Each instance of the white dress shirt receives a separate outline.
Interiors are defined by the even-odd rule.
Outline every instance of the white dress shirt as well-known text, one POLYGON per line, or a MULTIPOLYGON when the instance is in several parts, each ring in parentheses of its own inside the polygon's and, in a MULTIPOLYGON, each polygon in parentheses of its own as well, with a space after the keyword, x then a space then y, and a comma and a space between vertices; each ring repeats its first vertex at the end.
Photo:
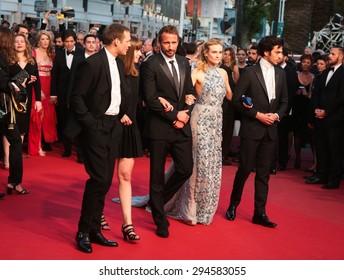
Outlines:
MULTIPOLYGON (((66 63, 68 68, 71 69, 72 64, 74 56, 75 55, 71 54, 67 55, 67 51, 65 48, 66 63)), ((75 47, 71 50, 74 52, 75 52, 75 47)))
POLYGON ((178 64, 177 59, 176 61, 175 56, 172 58, 167 57, 162 51, 161 53, 167 64, 169 68, 172 75, 173 77, 172 67, 171 63, 168 62, 173 61, 174 61, 174 65, 176 69, 176 71, 178 75, 178 80, 180 83, 180 76, 178 64))
POLYGON ((120 110, 121 98, 121 88, 120 86, 121 84, 119 72, 117 65, 116 59, 105 47, 105 49, 109 64, 111 79, 111 86, 112 84, 111 91, 111 102, 109 107, 105 113, 107 115, 118 115, 120 110))
POLYGON ((260 64, 265 82, 269 99, 269 103, 270 102, 276 98, 275 87, 275 71, 274 66, 263 58, 260 59, 260 64))

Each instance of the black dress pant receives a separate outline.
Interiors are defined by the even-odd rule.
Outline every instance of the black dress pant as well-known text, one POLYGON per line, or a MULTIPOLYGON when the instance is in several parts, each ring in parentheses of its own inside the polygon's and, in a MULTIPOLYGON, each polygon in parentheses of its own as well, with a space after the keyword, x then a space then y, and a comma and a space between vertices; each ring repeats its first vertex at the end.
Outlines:
POLYGON ((279 138, 278 145, 278 154, 277 152, 278 157, 278 161, 280 166, 286 166, 289 160, 289 134, 291 130, 291 116, 287 115, 289 116, 284 116, 278 124, 278 134, 279 138))
POLYGON ((245 138, 241 138, 240 157, 239 167, 236 173, 230 200, 230 204, 236 206, 240 204, 244 186, 247 179, 253 167, 256 167, 255 183, 254 211, 256 215, 265 214, 265 206, 267 201, 268 191, 268 184, 270 176, 270 169, 272 165, 272 161, 274 160, 276 151, 276 144, 277 140, 273 140, 269 138, 267 130, 266 129, 266 134, 263 139, 258 140, 245 138))
POLYGON ((159 140, 151 139, 150 146, 150 199, 149 204, 151 207, 153 219, 156 225, 159 225, 167 227, 168 223, 164 210, 164 206, 174 195, 191 175, 193 166, 192 151, 192 141, 191 137, 185 137, 182 131, 177 131, 175 137, 173 137, 169 140, 159 140), (168 153, 170 153, 175 165, 175 170, 165 184, 165 168, 166 158, 168 153))
POLYGON ((316 122, 315 131, 315 138, 317 158, 317 175, 321 180, 336 184, 339 184, 342 175, 343 167, 343 124, 339 123, 330 125, 325 123, 321 120, 316 122))
POLYGON ((10 145, 9 150, 9 166, 10 164, 8 182, 14 186, 19 185, 22 181, 23 172, 22 151, 22 141, 20 132, 17 124, 13 124, 9 130, 9 114, 1 120, 0 124, 1 134, 5 135, 10 145))
POLYGON ((222 145, 222 156, 225 160, 228 156, 231 148, 231 144, 233 135, 234 123, 235 119, 234 118, 234 109, 232 105, 233 104, 229 104, 227 111, 224 111, 223 116, 223 129, 222 138, 223 136, 222 145))
POLYGON ((116 116, 104 116, 97 120, 97 128, 91 129, 86 129, 82 132, 81 136, 83 147, 85 168, 90 178, 86 182, 82 203, 81 216, 79 222, 79 231, 86 233, 92 231, 99 231, 100 227, 100 222, 104 207, 104 203, 105 197, 111 185, 114 172, 115 162, 119 156, 121 147, 121 141, 123 128, 122 125, 116 116))

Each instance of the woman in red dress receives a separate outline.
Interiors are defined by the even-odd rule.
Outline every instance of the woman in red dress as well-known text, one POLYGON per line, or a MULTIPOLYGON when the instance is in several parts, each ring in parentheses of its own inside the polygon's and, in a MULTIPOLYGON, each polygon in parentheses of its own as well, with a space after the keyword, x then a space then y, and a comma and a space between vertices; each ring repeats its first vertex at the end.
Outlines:
POLYGON ((31 110, 30 126, 28 138, 28 150, 30 155, 37 155, 44 156, 45 154, 42 148, 42 138, 45 143, 52 143, 58 140, 56 125, 57 122, 54 103, 50 98, 51 70, 53 65, 54 51, 52 43, 52 39, 50 33, 44 30, 38 31, 37 38, 36 38, 38 46, 33 52, 33 55, 36 59, 38 65, 39 75, 41 86, 41 98, 43 110, 39 111, 31 110))

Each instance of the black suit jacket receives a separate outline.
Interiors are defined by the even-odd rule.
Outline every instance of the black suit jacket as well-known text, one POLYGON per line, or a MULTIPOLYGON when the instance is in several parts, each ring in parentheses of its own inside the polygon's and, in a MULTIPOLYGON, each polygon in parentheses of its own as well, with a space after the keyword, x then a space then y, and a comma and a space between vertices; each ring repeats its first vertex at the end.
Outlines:
POLYGON ((74 78, 76 68, 80 61, 84 59, 84 51, 78 48, 75 48, 75 51, 72 64, 70 69, 67 67, 65 49, 56 52, 56 56, 55 57, 51 74, 51 96, 58 96, 58 102, 59 106, 68 107, 72 84, 71 82, 74 78))
MULTIPOLYGON (((325 118, 321 120, 327 125, 337 125, 344 121, 344 68, 342 64, 334 73, 326 86, 326 81, 329 70, 326 70, 320 75, 314 90, 312 98, 312 107, 311 111, 312 111, 314 115, 314 109, 324 109, 326 114, 325 118)), ((317 118, 316 121, 320 121, 317 118)))
MULTIPOLYGON (((148 109, 146 125, 144 133, 147 138, 162 140, 169 140, 177 131, 177 129, 173 127, 173 123, 176 119, 178 112, 185 109, 189 109, 191 112, 192 107, 187 106, 185 102, 185 94, 194 94, 194 91, 192 83, 189 61, 184 57, 177 55, 175 56, 178 64, 180 77, 180 96, 178 96, 171 72, 163 56, 159 53, 146 60, 141 66, 141 87, 148 109), (173 112, 165 112, 163 107, 157 97, 162 97, 169 101, 174 108, 173 112)), ((188 122, 182 129, 183 133, 187 136, 191 137, 191 132, 190 123, 188 122)))
POLYGON ((241 126, 239 136, 246 138, 258 140, 264 138, 267 129, 271 139, 276 140, 278 135, 277 128, 277 123, 270 126, 268 126, 259 121, 256 117, 257 112, 264 113, 277 113, 280 119, 284 115, 288 105, 288 95, 286 79, 284 71, 279 67, 275 65, 275 78, 276 98, 270 103, 268 99, 268 95, 262 71, 259 63, 247 68, 239 79, 239 80, 234 91, 233 100, 233 104, 241 116, 241 126), (252 100, 254 106, 250 109, 245 108, 239 100, 242 95, 249 96, 252 100))
MULTIPOLYGON (((109 65, 105 49, 102 50, 86 59, 78 64, 70 100, 70 105, 83 129, 97 128, 97 120, 104 115, 110 105, 111 99, 111 79, 109 65)), ((122 60, 118 57, 116 60, 120 76, 121 84, 121 101, 119 118, 121 118, 123 114, 127 109, 127 98, 129 94, 128 84, 124 82, 124 65, 122 60)), ((75 129, 79 129, 76 126, 75 129)))
POLYGON ((299 82, 298 78, 297 73, 291 66, 287 64, 284 69, 286 77, 287 82, 288 94, 288 106, 287 110, 285 114, 288 115, 293 106, 294 102, 294 97, 297 90, 299 86, 299 82))

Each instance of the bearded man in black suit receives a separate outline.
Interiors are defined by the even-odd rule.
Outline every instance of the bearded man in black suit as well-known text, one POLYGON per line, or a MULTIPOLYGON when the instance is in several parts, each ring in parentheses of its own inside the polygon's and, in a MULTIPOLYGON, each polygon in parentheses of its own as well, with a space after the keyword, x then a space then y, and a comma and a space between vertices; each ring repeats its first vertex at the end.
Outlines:
POLYGON ((104 39, 105 47, 97 53, 87 58, 78 65, 73 86, 70 103, 72 109, 82 129, 80 140, 83 148, 85 169, 89 176, 85 188, 76 238, 78 249, 91 254, 92 250, 91 242, 106 246, 119 246, 115 241, 107 240, 100 231, 100 223, 103 210, 105 197, 111 185, 113 176, 116 158, 118 158, 120 153, 122 133, 123 129, 120 120, 121 116, 126 109, 129 88, 124 81, 124 63, 117 55, 125 55, 130 45, 130 30, 122 25, 114 23, 104 29, 104 39))
POLYGON ((322 73, 314 88, 311 102, 312 106, 311 113, 313 117, 315 125, 315 134, 317 161, 317 167, 316 176, 307 179, 305 183, 312 184, 323 184, 322 189, 335 189, 339 187, 343 169, 343 145, 344 103, 344 69, 343 65, 344 51, 343 47, 339 46, 334 46, 330 51, 328 58, 330 67, 322 73))
POLYGON ((193 161, 192 158, 192 138, 189 120, 190 108, 188 108, 185 102, 185 95, 194 92, 192 84, 189 62, 186 58, 176 54, 179 39, 178 31, 175 27, 167 25, 163 27, 159 32, 158 40, 160 44, 161 52, 153 56, 141 65, 141 77, 142 87, 148 110, 145 132, 145 136, 150 139, 150 198, 149 205, 151 206, 153 219, 157 227, 156 235, 165 238, 169 236, 168 227, 169 223, 164 212, 164 206, 192 174, 193 161), (175 165, 175 170, 165 184, 164 180, 164 176, 166 157, 169 152, 172 157, 175 165), (174 110, 166 112, 159 100, 159 96, 163 98, 173 106, 174 110))
POLYGON ((281 68, 277 65, 282 57, 282 46, 283 40, 274 36, 266 36, 260 40, 258 46, 259 54, 262 58, 254 65, 246 69, 244 73, 240 77, 235 89, 233 99, 233 104, 241 116, 240 141, 240 161, 238 170, 237 170, 230 199, 230 204, 226 214, 227 219, 233 221, 236 216, 236 209, 240 203, 244 186, 247 179, 253 167, 256 167, 255 186, 254 213, 252 220, 253 223, 268 227, 275 227, 276 223, 269 221, 265 208, 268 194, 268 185, 270 173, 270 169, 275 158, 278 138, 277 124, 284 114, 288 105, 288 97, 287 84, 285 74, 281 68), (243 105, 240 99, 243 94, 252 99, 253 104, 250 108, 243 105))

